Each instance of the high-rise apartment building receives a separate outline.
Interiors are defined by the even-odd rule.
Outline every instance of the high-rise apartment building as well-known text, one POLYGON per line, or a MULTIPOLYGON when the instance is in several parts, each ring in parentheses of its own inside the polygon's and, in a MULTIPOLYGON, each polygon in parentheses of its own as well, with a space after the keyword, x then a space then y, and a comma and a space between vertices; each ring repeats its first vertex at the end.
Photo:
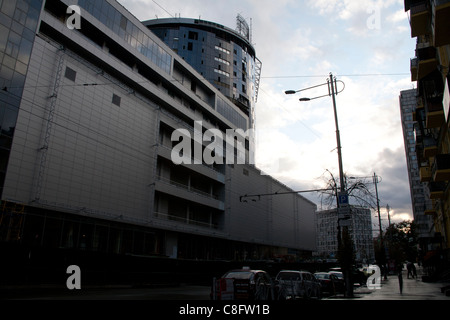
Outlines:
MULTIPOLYGON (((247 160, 252 151, 250 138, 239 133, 252 127, 251 110, 256 100, 256 77, 255 54, 245 37, 224 29, 221 43, 207 49, 221 67, 213 68, 233 76, 235 60, 241 73, 235 87, 223 73, 212 71, 216 77, 213 84, 181 57, 116 1, 104 0, 18 0, 0 2, 0 56, 1 142, 1 195, 0 242, 50 250, 75 250, 116 254, 157 255, 190 259, 267 259, 276 254, 310 254, 315 248, 315 204, 296 193, 261 198, 257 201, 241 201, 241 195, 293 191, 279 181, 264 175, 252 164, 225 163, 225 153, 217 152, 214 163, 201 161, 212 141, 208 133, 219 132, 225 136, 228 129, 237 134, 232 145, 224 140, 222 150, 230 150, 236 161, 243 146, 247 160), (194 152, 183 149, 182 155, 193 161, 175 163, 173 149, 181 142, 180 131, 194 152)), ((187 29, 185 39, 207 37, 207 33, 190 34, 187 29)))
POLYGON ((413 117, 416 110, 417 102, 416 97, 417 93, 416 89, 405 90, 400 92, 399 100, 406 158, 410 186, 410 190, 414 220, 417 225, 418 236, 421 247, 424 253, 429 250, 430 241, 433 226, 431 216, 425 213, 432 208, 431 200, 426 198, 424 189, 426 186, 421 180, 419 172, 419 165, 417 160, 416 145, 416 141, 423 141, 420 130, 415 130, 417 123, 413 117))
POLYGON ((450 192, 449 184, 450 178, 450 145, 449 116, 450 100, 449 95, 450 25, 450 0, 405 0, 405 11, 409 11, 411 31, 411 37, 417 37, 416 54, 410 63, 412 81, 417 81, 416 110, 414 116, 417 122, 416 131, 416 136, 422 138, 416 140, 416 149, 421 181, 426 183, 425 194, 425 200, 431 200, 431 206, 427 208, 425 213, 432 216, 434 225, 433 246, 435 250, 428 255, 430 259, 434 252, 435 258, 444 257, 449 261, 450 257, 450 192))

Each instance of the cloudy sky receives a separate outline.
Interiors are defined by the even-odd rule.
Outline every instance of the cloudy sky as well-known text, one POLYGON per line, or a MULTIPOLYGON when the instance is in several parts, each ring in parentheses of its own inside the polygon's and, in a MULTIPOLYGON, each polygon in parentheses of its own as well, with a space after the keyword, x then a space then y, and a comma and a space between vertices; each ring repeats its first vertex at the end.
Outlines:
MULTIPOLYGON (((336 98, 343 157, 343 167, 347 176, 368 177, 375 173, 382 178, 378 188, 383 224, 387 225, 386 205, 389 203, 391 218, 394 222, 412 218, 411 202, 400 116, 399 93, 416 85, 410 81, 409 60, 414 56, 415 40, 411 38, 408 17, 403 8, 403 0, 367 0, 363 1, 347 0, 230 0, 224 1, 193 0, 119 0, 119 2, 140 20, 174 17, 199 18, 235 28, 237 14, 243 16, 252 27, 252 43, 262 64, 261 82, 256 110, 257 143, 256 156, 257 165, 296 191, 324 187, 324 181, 330 177, 329 170, 335 177, 339 177, 335 127, 332 100, 328 97, 300 103, 301 94, 285 96, 284 91, 290 89, 298 90, 326 82, 330 72, 345 83, 345 88, 336 98)), ((302 96, 311 97, 327 94, 327 88, 323 86, 321 91, 309 90, 302 96)), ((304 195, 320 205, 316 193, 304 195)), ((377 218, 373 218, 378 228, 377 218)))

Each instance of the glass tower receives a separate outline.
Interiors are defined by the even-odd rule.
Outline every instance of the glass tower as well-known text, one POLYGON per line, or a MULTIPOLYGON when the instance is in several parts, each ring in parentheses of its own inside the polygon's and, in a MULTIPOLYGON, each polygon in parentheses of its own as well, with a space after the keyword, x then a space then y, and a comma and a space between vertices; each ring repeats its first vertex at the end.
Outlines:
POLYGON ((179 55, 207 80, 211 83, 245 113, 250 118, 250 128, 254 128, 254 106, 257 100, 261 63, 255 54, 255 50, 250 42, 250 29, 245 21, 238 15, 237 22, 237 31, 215 23, 197 19, 178 18, 158 19, 145 21, 142 23, 151 30, 175 52, 179 55))

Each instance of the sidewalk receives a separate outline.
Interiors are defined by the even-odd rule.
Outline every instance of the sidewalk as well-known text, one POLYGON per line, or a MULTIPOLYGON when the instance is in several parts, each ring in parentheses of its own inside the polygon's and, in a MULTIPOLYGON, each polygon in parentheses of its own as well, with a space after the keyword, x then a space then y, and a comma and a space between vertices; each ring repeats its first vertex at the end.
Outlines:
POLYGON ((403 290, 401 295, 400 293, 398 275, 389 275, 387 280, 382 280, 381 285, 381 289, 375 289, 371 290, 364 286, 365 287, 356 288, 354 292, 355 299, 360 300, 450 300, 450 297, 445 296, 445 294, 441 292, 441 287, 450 284, 440 282, 430 283, 422 281, 422 269, 417 267, 417 279, 407 279, 407 271, 404 269, 402 273, 403 279, 403 290))

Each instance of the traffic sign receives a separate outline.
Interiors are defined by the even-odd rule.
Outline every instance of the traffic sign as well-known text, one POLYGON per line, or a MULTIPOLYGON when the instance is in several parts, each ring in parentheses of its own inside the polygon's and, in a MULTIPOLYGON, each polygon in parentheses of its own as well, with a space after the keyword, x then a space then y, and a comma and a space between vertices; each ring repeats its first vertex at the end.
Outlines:
POLYGON ((342 206, 347 206, 349 204, 348 193, 344 192, 345 193, 339 193, 338 196, 339 205, 342 206))

